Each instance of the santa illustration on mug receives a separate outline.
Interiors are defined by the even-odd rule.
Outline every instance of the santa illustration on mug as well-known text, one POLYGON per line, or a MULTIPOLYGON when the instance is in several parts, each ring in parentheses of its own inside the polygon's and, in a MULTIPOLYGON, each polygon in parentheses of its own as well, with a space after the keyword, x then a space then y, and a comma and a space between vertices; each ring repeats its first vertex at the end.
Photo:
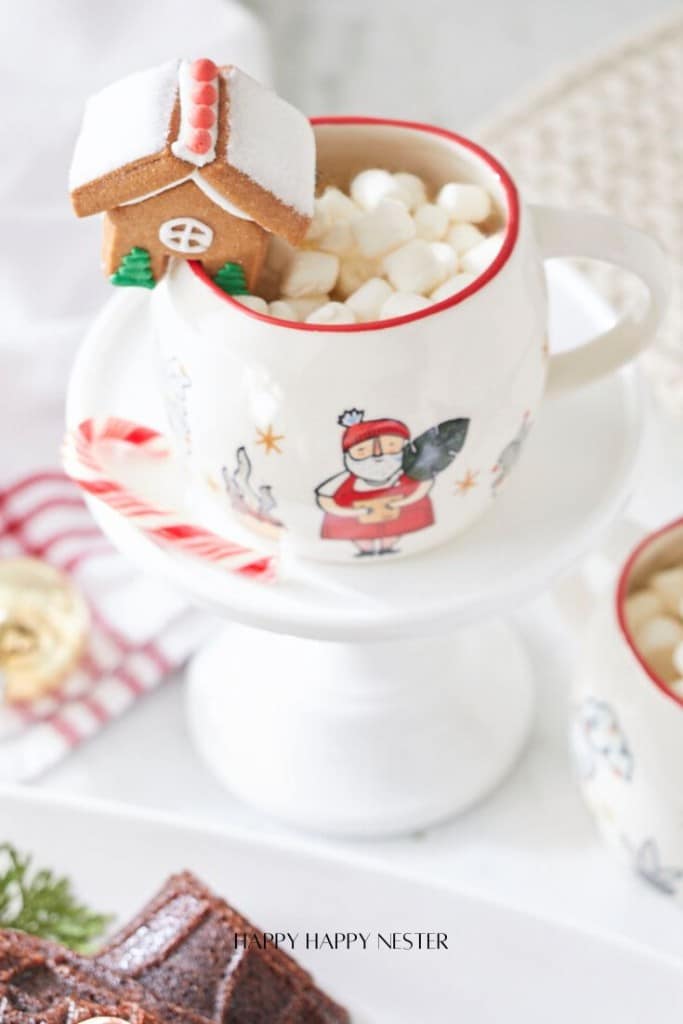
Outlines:
POLYGON ((434 524, 434 512, 430 495, 436 475, 448 467, 465 444, 469 423, 467 418, 452 419, 432 427, 412 441, 409 428, 401 420, 390 418, 364 420, 364 412, 355 408, 342 413, 337 422, 343 427, 342 446, 345 469, 320 484, 316 491, 317 503, 325 514, 320 535, 325 539, 352 541, 359 557, 390 554, 398 551, 401 538, 406 534, 422 530, 434 524))

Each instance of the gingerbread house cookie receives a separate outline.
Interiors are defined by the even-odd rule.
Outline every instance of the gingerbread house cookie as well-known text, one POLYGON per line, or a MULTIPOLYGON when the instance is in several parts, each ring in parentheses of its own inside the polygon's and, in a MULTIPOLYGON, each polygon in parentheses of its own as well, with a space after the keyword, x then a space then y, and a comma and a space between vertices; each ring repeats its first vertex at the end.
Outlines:
POLYGON ((315 183, 315 142, 310 124, 304 115, 235 66, 217 67, 211 60, 178 60, 125 77, 88 100, 69 175, 73 207, 79 217, 104 212, 103 267, 114 283, 152 287, 164 272, 170 256, 201 261, 209 274, 231 292, 251 290, 261 270, 270 234, 278 235, 295 245, 302 241, 312 217, 315 183))

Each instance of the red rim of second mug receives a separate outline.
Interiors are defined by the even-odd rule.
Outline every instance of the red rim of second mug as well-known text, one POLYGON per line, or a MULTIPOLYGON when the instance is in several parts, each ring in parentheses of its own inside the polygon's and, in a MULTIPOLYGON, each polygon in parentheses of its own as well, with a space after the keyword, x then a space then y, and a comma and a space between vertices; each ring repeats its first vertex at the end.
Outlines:
POLYGON ((620 573, 615 593, 616 615, 620 629, 633 655, 646 674, 662 693, 678 705, 683 707, 683 697, 673 692, 661 678, 654 672, 638 649, 626 621, 625 612, 625 601, 628 595, 628 588, 631 572, 636 562, 646 549, 654 542, 677 528, 683 527, 683 517, 667 524, 656 531, 647 535, 630 554, 620 573))
POLYGON ((507 205, 507 219, 503 244, 495 259, 483 273, 476 278, 474 282, 454 295, 425 309, 409 314, 380 321, 348 324, 312 324, 280 319, 252 310, 236 301, 214 283, 199 261, 188 261, 192 272, 219 297, 255 319, 300 331, 343 333, 386 329, 422 319, 450 308, 462 302, 478 291, 497 275, 509 258, 518 236, 520 212, 517 188, 505 168, 484 149, 465 137, 441 128, 417 122, 380 118, 352 116, 311 117, 312 125, 375 125, 401 128, 432 134, 455 143, 473 153, 487 165, 501 181, 505 193, 507 205))

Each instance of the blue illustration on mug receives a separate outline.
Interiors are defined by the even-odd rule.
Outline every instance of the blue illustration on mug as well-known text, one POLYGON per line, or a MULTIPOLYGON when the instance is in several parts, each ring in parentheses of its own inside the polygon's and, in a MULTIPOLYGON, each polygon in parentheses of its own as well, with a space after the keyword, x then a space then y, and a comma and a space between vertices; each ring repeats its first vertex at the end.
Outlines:
POLYGON ((402 421, 392 418, 364 419, 364 411, 353 408, 343 413, 337 421, 344 430, 341 440, 344 469, 321 483, 315 490, 317 503, 324 513, 321 535, 323 539, 348 541, 353 545, 357 558, 397 553, 403 535, 425 529, 435 523, 434 511, 430 496, 437 475, 449 467, 465 444, 470 421, 466 418, 448 420, 432 427, 413 440, 408 426, 402 421))
POLYGON ((222 476, 231 506, 238 515, 251 528, 270 538, 276 538, 284 529, 284 525, 275 514, 277 503, 270 485, 256 483, 253 479, 253 469, 251 460, 244 445, 237 449, 234 469, 230 470, 226 467, 222 467, 222 476))
POLYGON ((181 439, 185 453, 189 455, 191 451, 192 445, 189 418, 189 394, 192 382, 185 368, 178 358, 172 357, 166 364, 166 375, 165 404, 167 416, 172 430, 176 438, 181 439))
POLYGON ((530 413, 527 409, 524 414, 521 424, 516 434, 500 453, 491 471, 494 477, 491 487, 493 496, 496 496, 500 488, 512 471, 519 459, 533 424, 530 413))
POLYGON ((628 782, 633 778, 634 760, 632 752, 613 708, 607 703, 594 697, 590 696, 584 699, 575 711, 571 732, 572 750, 579 775, 583 780, 589 780, 594 776, 600 763, 604 764, 614 775, 628 782))
POLYGON ((637 873, 646 881, 665 895, 675 896, 683 879, 683 869, 663 865, 658 845, 654 838, 648 838, 634 848, 627 838, 623 837, 624 844, 633 858, 633 866, 637 873))

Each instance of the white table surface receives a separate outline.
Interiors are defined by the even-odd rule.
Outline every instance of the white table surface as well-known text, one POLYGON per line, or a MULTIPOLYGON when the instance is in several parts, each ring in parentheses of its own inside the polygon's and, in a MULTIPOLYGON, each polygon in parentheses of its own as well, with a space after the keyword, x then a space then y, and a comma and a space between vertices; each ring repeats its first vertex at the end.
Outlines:
MULTIPOLYGON (((451 887, 464 888, 549 917, 605 933, 617 934, 666 953, 681 955, 681 909, 634 877, 602 846, 572 781, 565 734, 566 708, 576 646, 548 594, 519 611, 514 618, 524 636, 536 670, 538 690, 538 715, 530 745, 513 774, 490 799, 455 821, 421 834, 389 841, 362 842, 314 840, 322 848, 333 848, 386 866, 397 867, 451 887)), ((237 802, 212 779, 190 746, 185 726, 182 679, 174 679, 95 741, 73 755, 39 784, 45 791, 115 800, 176 813, 195 822, 244 827, 266 838, 287 834, 285 829, 237 802)), ((649 420, 638 487, 628 512, 651 526, 679 515, 683 506, 683 424, 677 432, 652 413, 649 420)))

